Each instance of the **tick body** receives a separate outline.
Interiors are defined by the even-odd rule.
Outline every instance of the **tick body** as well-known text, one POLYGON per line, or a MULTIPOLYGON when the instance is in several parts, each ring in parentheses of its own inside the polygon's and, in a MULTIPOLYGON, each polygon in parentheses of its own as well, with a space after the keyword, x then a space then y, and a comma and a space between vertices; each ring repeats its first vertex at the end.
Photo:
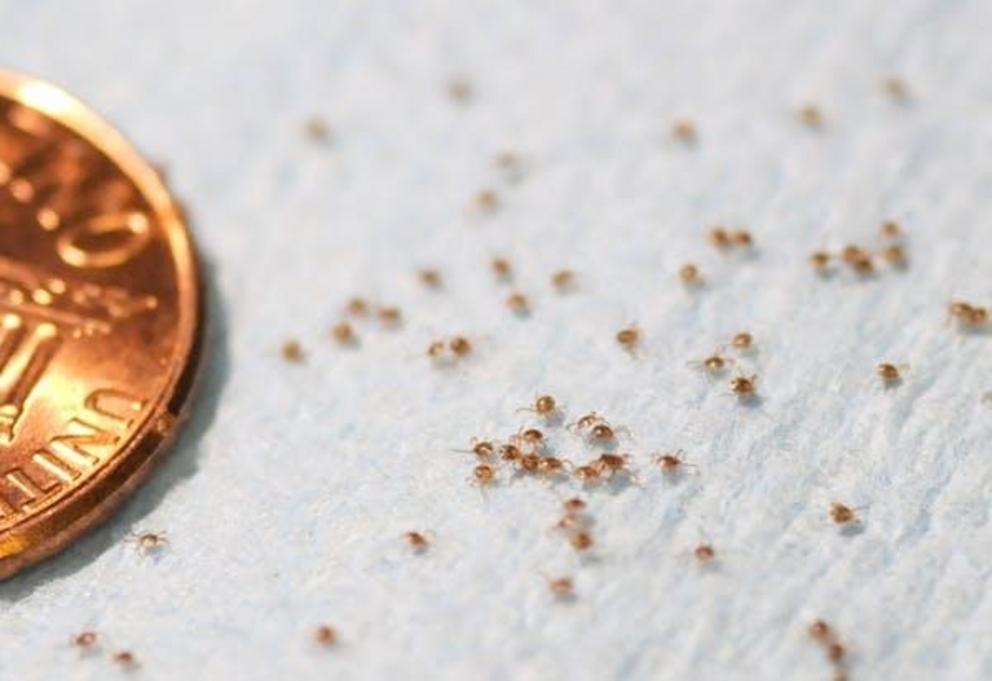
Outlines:
POLYGON ((447 93, 450 98, 455 101, 462 104, 466 104, 474 98, 474 89, 470 81, 461 77, 450 79, 447 85, 447 93))
POLYGON ((120 651, 115 653, 112 657, 113 662, 126 669, 133 669, 137 668, 138 664, 136 656, 131 651, 120 651))
POLYGON ((721 355, 719 351, 711 355, 700 360, 694 360, 689 362, 689 366, 700 369, 704 371, 711 376, 715 376, 724 372, 733 363, 732 359, 721 355))
POLYGON ((616 340, 619 345, 630 354, 636 354, 641 342, 641 333, 638 328, 633 326, 622 329, 616 333, 616 340))
POLYGON ((486 440, 480 440, 482 441, 473 440, 470 450, 455 450, 458 451, 465 452, 474 454, 478 459, 483 460, 489 459, 494 455, 496 448, 493 442, 486 440))
POLYGON ((858 521, 856 510, 840 502, 831 502, 829 513, 831 518, 837 525, 844 526, 850 526, 858 521))
POLYGON ((513 172, 517 170, 521 164, 521 159, 519 155, 512 151, 504 151, 497 154, 493 160, 494 165, 499 169, 513 172))
POLYGON ((898 269, 906 268, 908 264, 908 258, 906 254, 905 249, 901 244, 892 244, 883 249, 881 253, 882 258, 892 267, 898 269))
POLYGON ((576 551, 583 552, 590 550, 594 544, 594 541, 592 537, 589 533, 583 531, 575 534, 570 538, 569 542, 576 551))
POLYGON ((895 77, 887 77, 882 82, 882 86, 885 93, 891 97, 895 102, 904 103, 910 99, 909 89, 905 82, 901 78, 895 77))
POLYGON ((674 122, 672 126, 672 134, 675 139, 685 145, 694 145, 698 140, 698 135, 695 125, 690 121, 686 119, 682 119, 674 122))
POLYGON ((899 367, 890 363, 882 363, 877 366, 876 370, 885 388, 894 387, 900 383, 902 379, 902 374, 899 367))
POLYGON ((584 436, 586 440, 592 443, 598 443, 610 445, 615 444, 618 438, 618 431, 626 431, 626 428, 611 426, 604 418, 593 412, 582 417, 574 424, 570 428, 574 427, 574 429, 584 436))
POLYGON ((575 594, 574 587, 574 583, 572 577, 558 577, 556 578, 547 578, 547 584, 550 591, 557 599, 565 600, 573 598, 575 594))
POLYGON ((518 461, 523 455, 519 447, 514 444, 507 444, 501 446, 499 450, 500 458, 504 461, 512 463, 518 461))
POLYGON ((418 272, 418 278, 423 285, 432 289, 438 289, 442 287, 443 281, 440 271, 433 269, 423 269, 418 272))
POLYGON ((527 166, 526 160, 517 153, 512 151, 504 151, 494 156, 493 163, 499 173, 501 174, 504 181, 510 184, 516 184, 523 180, 526 176, 527 166))
POLYGON ((747 230, 739 229, 731 232, 730 237, 734 245, 743 248, 751 248, 754 242, 751 233, 747 230))
POLYGON ((730 361, 719 355, 712 355, 702 360, 702 365, 705 370, 710 373, 720 373, 726 369, 729 362, 730 361))
POLYGON ((584 465, 576 468, 573 473, 577 479, 581 481, 586 486, 590 486, 598 484, 602 481, 602 475, 599 469, 592 465, 584 465))
POLYGON ((369 303, 364 298, 358 297, 354 297, 347 302, 346 310, 351 316, 362 317, 367 316, 369 311, 369 303))
POLYGON ((341 345, 354 345, 357 341, 357 337, 351 324, 347 322, 341 322, 332 327, 332 337, 341 345))
POLYGON ((952 317, 959 320, 966 320, 969 316, 973 309, 971 304, 961 301, 951 301, 948 305, 948 314, 952 317))
POLYGON ((757 394, 757 375, 746 376, 741 375, 733 378, 730 383, 731 392, 742 400, 749 399, 753 399, 757 394))
POLYGON ((710 564, 716 559, 716 551, 712 545, 703 543, 697 546, 693 552, 695 559, 701 564, 710 564))
POLYGON ((531 473, 531 474, 539 472, 541 465, 541 457, 533 453, 531 453, 522 455, 517 461, 517 469, 525 473, 531 473))
POLYGON ((482 189, 476 194, 475 201, 476 207, 483 212, 490 213, 496 212, 499 208, 501 203, 499 195, 495 190, 489 189, 482 189))
POLYGON ((325 120, 318 116, 314 116, 307 121, 304 128, 306 136, 314 142, 323 143, 328 143, 331 139, 331 132, 330 127, 325 120))
POLYGON ((72 644, 78 648, 86 650, 94 648, 98 642, 98 633, 91 631, 84 631, 73 637, 72 644))
POLYGON ((523 293, 515 292, 510 295, 506 301, 506 305, 510 310, 510 311, 519 316, 526 316, 530 314, 531 309, 529 299, 523 293))
POLYGON ((880 230, 881 234, 886 238, 891 239, 897 239, 902 238, 903 232, 899 224, 894 221, 886 221, 881 225, 880 230))
POLYGON ((691 263, 686 263, 680 267, 678 274, 680 279, 685 286, 690 287, 698 287, 702 285, 703 279, 699 267, 691 263))
POLYGON ((576 276, 573 270, 568 269, 564 269, 556 272, 552 275, 551 280, 552 286, 560 293, 568 292, 574 288, 576 276))
POLYGON ((481 441, 473 445, 472 451, 478 458, 490 458, 494 452, 494 445, 488 441, 481 441))
POLYGON ((723 227, 717 226, 710 229, 707 235, 709 242, 714 246, 721 249, 725 249, 731 247, 733 243, 730 233, 723 227))
POLYGON ((591 465, 599 470, 600 474, 611 478, 618 474, 623 474, 633 478, 633 474, 629 467, 630 455, 624 454, 602 453, 591 465))
POLYGON ((537 397, 533 406, 522 408, 525 411, 532 411, 540 417, 544 419, 550 419, 554 417, 558 414, 558 404, 554 397, 550 395, 542 395, 537 397))
POLYGON ((574 497, 563 502, 562 507, 566 515, 574 515, 583 513, 587 507, 587 503, 582 499, 578 497, 574 497))
POLYGON ((430 541, 423 533, 416 531, 408 531, 403 534, 403 540, 417 553, 424 553, 430 546, 430 541))
POLYGON ((693 466, 683 459, 681 450, 674 453, 664 453, 659 455, 655 458, 655 462, 664 475, 674 478, 680 475, 687 466, 693 466))
POLYGON ((569 461, 556 457, 542 457, 538 467, 538 472, 546 476, 557 476, 566 473, 570 465, 569 461))
POLYGON ((752 334, 748 332, 739 332, 732 339, 731 344, 734 348, 740 351, 745 351, 753 349, 754 341, 752 334))
POLYGON ((585 518, 580 514, 566 514, 558 520, 555 526, 556 528, 567 532, 585 529, 587 525, 585 518))
POLYGON ((449 341, 449 348, 457 357, 465 357, 472 353, 472 345, 467 339, 461 336, 456 336, 449 341))
POLYGON ((288 340, 283 345, 281 351, 282 356, 287 362, 296 363, 301 363, 305 360, 305 355, 301 345, 297 340, 288 340))
POLYGON ((977 307, 971 309, 968 316, 968 323, 973 327, 977 328, 986 326, 989 321, 989 314, 987 309, 983 307, 977 307))
POLYGON ((825 621, 818 619, 809 625, 809 634, 814 640, 821 641, 825 641, 830 639, 834 636, 831 628, 825 621))
POLYGON ((522 443, 532 448, 537 448, 542 446, 545 441, 545 436, 541 430, 534 428, 527 428, 520 431, 513 439, 517 442, 522 443))
POLYGON ((394 328, 399 326, 402 321, 402 313, 399 308, 392 306, 383 306, 378 308, 377 314, 380 321, 384 326, 394 328))
POLYGON ((332 627, 328 625, 319 625, 314 632, 314 639, 317 644, 324 647, 332 647, 336 645, 338 641, 338 635, 336 630, 332 627))
POLYGON ((799 117, 802 123, 811 129, 820 130, 824 127, 824 118, 820 108, 812 104, 808 104, 801 107, 799 111, 799 117))
POLYGON ((502 257, 496 257, 491 260, 491 267, 493 272, 497 278, 502 281, 509 281, 513 275, 513 268, 510 261, 502 257))
POLYGON ((142 553, 150 553, 158 551, 168 546, 169 542, 164 532, 154 533, 156 532, 147 532, 145 533, 132 534, 130 539, 142 553))
POLYGON ((589 430, 595 425, 601 423, 605 423, 605 419, 595 412, 590 413, 582 416, 574 423, 569 425, 569 429, 574 429, 582 433, 589 430))
POLYGON ((832 258, 831 254, 824 251, 817 251, 809 256, 809 261, 811 265, 817 273, 822 274, 826 273, 831 262, 832 258))
POLYGON ((612 443, 616 441, 617 437, 616 433, 613 427, 605 423, 601 423, 593 426, 589 434, 589 439, 612 443))
POLYGON ((486 487, 494 485, 496 481, 496 470, 492 465, 486 464, 479 464, 473 469, 472 482, 477 486, 482 487, 486 487))

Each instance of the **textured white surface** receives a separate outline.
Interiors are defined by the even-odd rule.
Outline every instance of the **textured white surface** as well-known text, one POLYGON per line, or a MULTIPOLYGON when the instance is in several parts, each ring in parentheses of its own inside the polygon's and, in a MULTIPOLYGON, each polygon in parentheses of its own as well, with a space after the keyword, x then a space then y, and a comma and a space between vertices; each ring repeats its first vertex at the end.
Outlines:
MULTIPOLYGON (((163 468, 107 526, 32 572, 0 585, 0 680, 115 678, 108 651, 128 646, 141 658, 141 679, 827 679, 830 669, 803 629, 817 615, 834 622, 852 650, 851 679, 992 678, 990 407, 980 397, 992 387, 992 336, 960 336, 945 324, 943 306, 952 295, 991 304, 992 3, 979 0, 832 1, 324 2, 9 2, 0 6, 0 63, 60 82, 122 128, 149 156, 167 162, 175 189, 189 202, 211 280, 215 337, 206 389, 195 421, 163 468), (466 483, 471 461, 451 451, 475 436, 505 436, 525 419, 515 408, 550 390, 575 414, 595 409, 628 426, 643 487, 591 494, 597 559, 583 563, 547 528, 555 519, 557 495, 525 480, 482 495, 466 483), (881 219, 901 219, 910 233, 911 269, 867 282, 817 280, 804 261, 811 250, 873 239, 881 219), (748 410, 686 365, 744 327, 756 333, 762 404, 748 410), (409 321, 398 333, 362 327, 362 348, 341 352, 327 337, 342 302, 354 292, 401 305, 409 321), (511 257, 536 308, 529 321, 510 317, 484 264, 496 252, 511 257), (715 221, 749 225, 761 248, 754 259, 722 258, 705 244, 702 229, 715 221), (478 358, 453 372, 433 369, 421 355, 434 336, 460 332, 477 339, 478 358), (700 468, 677 485, 666 485, 648 464, 650 451, 680 446, 700 468), (825 516, 833 498, 865 507, 861 534, 840 535, 825 516), (530 160, 525 181, 504 187, 490 160, 506 148, 530 160), (159 557, 143 558, 124 539, 131 530, 166 530, 172 543, 159 557), (700 262, 711 286, 693 298, 676 286, 674 272, 689 259, 700 262), (550 600, 543 574, 574 573, 580 598, 568 606, 550 600), (324 149, 302 138, 302 122, 314 112, 327 115, 336 141, 324 149), (904 385, 884 393, 871 372, 882 359, 911 365, 904 385), (469 201, 482 185, 499 187, 505 208, 491 218, 472 214, 469 201), (635 320, 647 338, 636 360, 616 349, 612 333, 635 320), (65 642, 85 627, 102 632, 105 652, 83 659, 65 642), (682 115, 696 120, 702 139, 694 150, 670 141, 669 123, 682 115), (917 97, 909 107, 892 104, 878 85, 889 74, 901 74, 917 97), (579 291, 565 298, 551 293, 547 275, 563 265, 580 272, 579 291), (816 135, 798 125, 794 110, 808 100, 822 105, 828 129, 816 135), (721 569, 700 573, 688 554, 702 537, 719 548, 721 569), (397 537, 411 527, 435 532, 435 549, 418 558, 397 537), (322 621, 339 627, 344 644, 334 652, 315 649, 310 632, 322 621), (478 97, 464 108, 443 95, 452 74, 470 78, 478 97), (413 277, 425 264, 443 268, 449 288, 431 295, 413 277), (287 366, 277 350, 288 335, 306 343, 308 363, 287 366)), ((592 455, 562 431, 553 437, 572 460, 592 455)))

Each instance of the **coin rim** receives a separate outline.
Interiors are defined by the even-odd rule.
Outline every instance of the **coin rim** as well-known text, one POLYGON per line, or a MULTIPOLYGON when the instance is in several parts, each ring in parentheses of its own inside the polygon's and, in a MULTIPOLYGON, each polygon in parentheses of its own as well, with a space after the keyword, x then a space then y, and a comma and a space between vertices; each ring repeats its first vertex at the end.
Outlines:
POLYGON ((142 421, 128 441, 118 449, 107 463, 63 499, 18 525, 0 533, 0 581, 59 551, 101 522, 132 492, 141 484, 168 449, 185 419, 203 362, 205 299, 199 263, 192 238, 181 211, 157 172, 120 133, 82 102, 59 87, 39 78, 0 69, 0 95, 37 111, 65 126, 104 154, 133 182, 149 205, 165 234, 172 258, 176 263, 179 319, 176 348, 169 365, 171 374, 142 421))

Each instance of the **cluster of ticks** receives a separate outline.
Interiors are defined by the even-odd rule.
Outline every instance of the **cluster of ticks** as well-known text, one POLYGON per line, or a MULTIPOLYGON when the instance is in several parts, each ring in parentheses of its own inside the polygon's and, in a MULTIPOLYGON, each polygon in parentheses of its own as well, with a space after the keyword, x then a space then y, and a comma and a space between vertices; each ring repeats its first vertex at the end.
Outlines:
MULTIPOLYGON (((556 456, 551 452, 544 432, 536 427, 523 428, 503 441, 482 440, 473 442, 470 449, 465 451, 478 459, 472 475, 472 482, 485 488, 498 483, 497 472, 509 467, 515 477, 530 476, 551 480, 572 476, 586 487, 596 486, 620 476, 635 481, 637 476, 629 469, 630 455, 605 451, 585 463, 577 464, 556 456)), ((616 447, 620 433, 626 432, 625 428, 612 425, 603 417, 593 412, 583 416, 566 427, 591 445, 611 449, 616 447)), ((532 411, 548 425, 561 422, 562 416, 558 402, 549 394, 536 398, 534 405, 523 409, 532 411)))
MULTIPOLYGON (((592 411, 567 424, 563 406, 556 397, 544 393, 519 410, 531 412, 540 423, 526 426, 501 439, 471 439, 467 448, 454 451, 471 456, 471 470, 467 481, 485 494, 491 489, 528 478, 552 487, 562 484, 578 487, 578 491, 561 501, 560 514, 552 526, 580 556, 596 546, 588 503, 582 496, 607 485, 642 485, 633 455, 617 451, 621 441, 632 439, 627 429, 592 411), (551 429, 562 428, 581 441, 590 454, 577 461, 559 454, 551 444, 551 429)), ((850 244, 836 250, 820 250, 809 255, 808 263, 820 278, 829 279, 845 269, 860 279, 872 278, 885 269, 898 272, 910 266, 906 237, 899 223, 888 220, 881 225, 876 242, 867 246, 850 244)), ((727 378, 729 391, 743 403, 759 401, 758 375, 743 369, 757 349, 756 338, 748 331, 739 331, 707 356, 688 363, 711 378, 727 378)), ((383 328, 398 330, 404 317, 398 308, 371 304, 363 297, 354 297, 347 302, 342 319, 331 329, 331 338, 342 346, 358 346, 359 323, 376 317, 383 328)), ((442 372, 471 358, 478 350, 471 335, 455 334, 433 338, 424 353, 434 368, 442 372)), ((847 681, 849 655, 833 627, 817 619, 807 627, 812 640, 821 646, 834 671, 834 681, 847 681)), ((713 226, 706 231, 706 241, 723 255, 755 255, 756 239, 746 227, 713 226)), ((948 304, 948 316, 962 332, 986 332, 992 327, 988 308, 956 299, 948 304)), ((675 483, 688 468, 697 469, 680 450, 651 455, 650 460, 666 481, 675 483)), ((833 500, 825 510, 827 518, 843 532, 857 531, 861 524, 859 508, 833 500)), ((494 166, 507 185, 516 184, 524 178, 527 164, 514 152, 503 152, 494 158, 494 166)), ((614 331, 614 340, 620 349, 636 357, 642 349, 645 333, 634 324, 614 331)), ((674 274, 687 291, 699 292, 708 286, 703 270, 693 262, 684 262, 674 274)), ((504 202, 499 190, 487 187, 475 194, 472 208, 483 216, 498 212, 504 202)), ((577 598, 574 579, 570 575, 544 576, 550 593, 556 600, 567 601, 577 598)), ((432 531, 410 529, 399 538, 414 555, 428 553, 435 540, 432 531)), ((550 272, 550 285, 557 294, 569 294, 581 288, 579 274, 568 268, 550 272)), ((875 372, 885 388, 900 386, 907 365, 886 361, 878 363, 875 372)), ((699 142, 699 133, 691 119, 675 120, 670 131, 675 142, 692 147, 699 142)), ((528 294, 511 289, 503 301, 508 313, 528 318, 534 311, 528 294)), ((799 122, 814 132, 827 128, 826 118, 816 104, 807 104, 797 111, 799 122)), ((470 81, 458 77, 447 86, 448 97, 460 105, 468 105, 476 95, 470 81)), ((428 268, 415 271, 419 284, 437 293, 445 290, 445 280, 440 269, 428 268)), ((512 284, 515 269, 508 258, 492 257, 489 267, 499 284, 512 284)), ((883 90, 894 102, 905 103, 912 97, 903 80, 890 78, 883 81, 883 90)), ((691 552, 700 566, 716 566, 719 554, 712 543, 699 543, 691 552)), ((329 128, 316 118, 307 124, 306 133, 314 142, 327 143, 331 138, 329 128)), ((323 624, 314 631, 314 640, 321 646, 335 646, 339 640, 335 628, 323 624)), ((286 361, 303 362, 306 356, 297 340, 288 340, 282 348, 286 361)))
MULTIPOLYGON (((527 477, 549 485, 574 484, 585 494, 607 485, 641 485, 632 454, 616 452, 622 438, 630 438, 629 430, 592 411, 564 427, 595 453, 576 462, 554 452, 545 431, 565 424, 564 408, 554 396, 545 393, 520 410, 534 413, 541 427, 525 426, 503 439, 473 439, 466 450, 454 450, 474 459, 468 482, 485 492, 527 477)), ((829 279, 844 267, 861 279, 875 276, 883 266, 898 272, 909 266, 905 235, 899 223, 887 220, 880 228, 881 243, 868 247, 850 244, 837 251, 821 250, 809 255, 809 263, 820 278, 829 279)), ((688 363, 712 378, 723 377, 733 368, 738 369, 727 386, 743 404, 758 400, 758 375, 745 372, 741 365, 757 350, 753 334, 742 330, 706 357, 688 363)), ((329 335, 340 347, 359 348, 362 336, 372 330, 397 331, 403 327, 404 316, 400 308, 355 296, 347 301, 329 335)), ((576 494, 561 501, 560 514, 552 526, 578 554, 587 554, 596 545, 588 501, 576 494)), ((833 681, 847 681, 849 654, 833 626, 818 618, 807 627, 809 636, 822 650, 834 670, 833 681)), ((472 357, 477 347, 468 335, 456 334, 431 340, 424 353, 435 368, 442 371, 472 357)), ((962 333, 992 331, 992 318, 987 307, 955 299, 947 305, 948 318, 962 333)), ((724 254, 754 254, 755 239, 747 228, 716 226, 707 230, 707 242, 724 254)), ((688 468, 697 469, 680 450, 653 454, 649 460, 667 482, 676 483, 688 468)), ((526 162, 517 154, 508 150, 495 156, 494 166, 506 185, 518 184, 526 175, 526 162)), ((842 532, 857 531, 860 526, 859 509, 833 500, 827 509, 827 516, 842 532)), ((161 531, 132 534, 128 539, 142 555, 154 554, 170 547, 166 533, 161 531)), ((398 538, 414 555, 427 554, 436 539, 430 530, 407 530, 398 538)), ((570 575, 545 576, 548 592, 560 602, 577 598, 574 579, 570 575)), ((313 117, 304 124, 304 133, 311 142, 324 146, 333 144, 335 133, 322 117, 313 117)), ((614 340, 623 351, 637 357, 642 347, 643 333, 635 324, 615 331, 614 340)), ((581 288, 578 274, 570 268, 550 272, 549 284, 558 295, 570 294, 581 288)), ((478 214, 490 215, 499 211, 504 202, 498 190, 486 187, 477 192, 472 203, 478 214)), ((688 261, 677 268, 677 278, 688 291, 701 291, 707 284, 700 266, 688 261)), ((700 133, 690 119, 678 119, 670 126, 673 140, 690 148, 700 142, 700 133)), ((89 629, 72 636, 69 643, 85 655, 95 654, 102 648, 103 636, 89 629)), ((528 294, 512 289, 504 299, 505 309, 518 317, 528 317, 534 311, 528 294)), ((456 78, 447 83, 447 95, 458 105, 469 105, 476 93, 468 79, 456 78)), ((816 104, 806 104, 797 110, 799 122, 814 132, 827 128, 826 118, 816 104)), ((312 630, 314 644, 329 649, 339 645, 340 637, 337 628, 324 623, 312 630)), ((882 361, 876 371, 885 388, 899 385, 906 366, 882 361)), ((881 87, 894 102, 905 103, 912 98, 908 87, 900 78, 886 78, 881 87)), ((419 283, 431 291, 442 292, 446 284, 440 269, 426 268, 415 272, 419 283)), ((489 267, 499 283, 512 284, 515 269, 507 257, 492 257, 489 267)), ((298 339, 285 340, 280 353, 288 363, 305 363, 307 355, 298 339)), ((717 550, 711 543, 699 543, 691 552, 700 567, 716 565, 717 550)), ((132 651, 117 649, 109 658, 125 671, 139 669, 139 659, 132 651)), ((984 397, 992 403, 992 391, 984 397)))
MULTIPOLYGON (((550 485, 572 482, 587 492, 605 485, 641 485, 638 472, 633 467, 634 455, 615 451, 622 438, 631 438, 626 427, 615 424, 596 412, 589 412, 564 426, 565 430, 583 441, 584 445, 597 453, 575 462, 552 451, 549 439, 541 428, 524 426, 504 439, 473 440, 468 449, 454 450, 471 456, 474 464, 468 481, 483 490, 505 483, 512 483, 521 478, 533 478, 550 485)), ((595 545, 587 501, 580 496, 573 496, 561 502, 561 514, 553 527, 578 554, 587 554, 595 545)), ((536 397, 533 404, 517 410, 533 413, 544 428, 557 428, 566 422, 562 404, 554 396, 546 394, 536 397)), ((682 451, 654 454, 651 460, 668 482, 676 482, 686 468, 696 466, 685 461, 682 451)), ((546 578, 550 592, 560 600, 573 600, 576 596, 573 576, 562 575, 546 578)), ((712 545, 703 543, 694 548, 693 554, 701 565, 712 565, 716 559, 716 551, 712 545)))
POLYGON ((899 224, 893 221, 886 221, 881 226, 880 230, 884 243, 875 248, 868 248, 850 243, 837 253, 825 250, 814 252, 809 259, 816 272, 824 277, 829 277, 836 273, 835 264, 843 265, 856 275, 862 277, 874 276, 879 270, 878 263, 883 263, 896 270, 904 270, 908 265, 908 259, 903 232, 899 224))

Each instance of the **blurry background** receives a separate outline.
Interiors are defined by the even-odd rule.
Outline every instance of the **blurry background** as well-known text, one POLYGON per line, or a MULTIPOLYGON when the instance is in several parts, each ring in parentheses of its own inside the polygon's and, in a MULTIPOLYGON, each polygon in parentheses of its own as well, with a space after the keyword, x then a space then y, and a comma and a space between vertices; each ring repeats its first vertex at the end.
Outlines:
MULTIPOLYGON (((187 202, 209 281, 213 344, 194 420, 164 466, 106 526, 31 572, 0 585, 0 679, 114 678, 109 652, 127 647, 139 658, 141 679, 403 678, 446 679, 828 679, 832 669, 804 631, 815 616, 833 622, 851 653, 851 679, 980 679, 992 677, 988 446, 992 420, 989 336, 957 334, 944 317, 951 297, 992 305, 989 196, 992 189, 992 4, 978 0, 788 2, 781 0, 511 2, 412 1, 286 2, 192 0, 64 3, 7 1, 0 5, 0 64, 60 83, 116 125, 151 159, 165 164, 173 190, 187 202), (629 450, 641 485, 588 493, 598 546, 583 560, 552 531, 560 500, 577 488, 521 480, 481 493, 466 482, 474 461, 459 452, 474 437, 503 438, 534 419, 517 411, 541 392, 554 393, 573 419, 593 409, 630 428, 629 450), (878 241, 878 224, 892 218, 906 229, 910 268, 865 280, 815 277, 806 260, 813 250, 878 241), (726 386, 687 366, 746 328, 760 348, 746 366, 760 377, 761 404, 742 409, 726 386), (396 331, 360 323, 361 346, 342 350, 328 334, 352 295, 401 307, 406 322, 396 331), (460 332, 473 339, 477 356, 457 368, 438 369, 424 355, 430 341, 460 332), (752 258, 719 255, 704 238, 716 222, 750 229, 758 245, 752 258), (651 452, 682 448, 698 469, 669 485, 651 464, 651 452), (833 499, 861 507, 862 532, 840 534, 826 513, 833 499), (124 541, 132 531, 166 531, 171 545, 150 557, 124 541), (903 386, 884 392, 873 373, 880 360, 909 365, 903 386), (548 592, 543 575, 573 575, 576 601, 559 604, 548 592), (709 285, 690 296, 675 275, 687 260, 699 264, 709 285), (85 628, 102 634, 103 653, 82 657, 67 641, 85 628), (618 349, 613 334, 634 322, 645 336, 637 358, 618 349), (510 258, 517 272, 512 288, 495 282, 487 263, 496 255, 510 258), (411 528, 433 532, 433 548, 414 556, 399 537, 411 528), (719 569, 699 570, 690 552, 702 540, 718 548, 719 569), (557 296, 548 278, 564 266, 576 270, 576 291, 557 296), (522 177, 510 182, 493 160, 507 150, 523 159, 522 177), (516 288, 531 296, 533 313, 521 320, 503 305, 516 288), (342 644, 328 651, 312 642, 316 625, 336 627, 342 644), (694 122, 699 141, 687 147, 670 134, 679 119, 694 122), (807 103, 820 107, 824 129, 808 130, 796 114, 807 103), (415 274, 426 266, 443 272, 444 290, 427 291, 415 274), (289 337, 302 342, 307 362, 286 363, 279 350, 289 337), (305 132, 313 116, 326 121, 331 137, 322 143, 305 132), (475 197, 487 187, 500 199, 497 211, 480 210, 475 197), (881 84, 900 77, 911 95, 897 102, 881 84), (452 81, 471 89, 468 99, 451 98, 452 81)), ((577 463, 595 454, 562 429, 552 430, 553 446, 577 463)))

